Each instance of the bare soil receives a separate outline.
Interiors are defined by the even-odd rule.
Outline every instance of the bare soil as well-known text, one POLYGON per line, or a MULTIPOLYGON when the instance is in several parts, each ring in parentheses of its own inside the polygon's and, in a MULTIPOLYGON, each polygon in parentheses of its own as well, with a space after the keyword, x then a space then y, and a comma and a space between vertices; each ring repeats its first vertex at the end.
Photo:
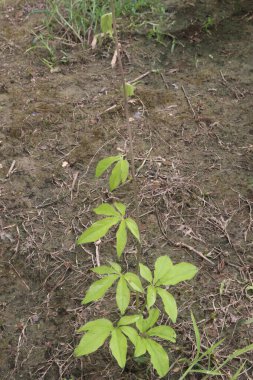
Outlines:
MULTIPOLYGON (((41 51, 26 52, 33 40, 33 32, 41 29, 43 14, 32 11, 45 8, 43 1, 2 2, 0 17, 0 200, 1 216, 0 223, 0 379, 34 379, 157 379, 156 375, 149 366, 128 360, 126 370, 120 371, 106 346, 95 354, 81 360, 73 358, 73 350, 79 339, 75 330, 87 321, 103 315, 113 319, 117 311, 112 295, 108 294, 101 302, 84 307, 79 303, 93 278, 88 269, 99 261, 103 264, 115 252, 109 237, 99 245, 75 246, 76 238, 94 218, 92 210, 99 202, 118 199, 127 203, 133 212, 131 182, 111 195, 106 189, 106 180, 94 180, 94 169, 98 159, 125 149, 126 136, 118 72, 110 67, 113 50, 111 45, 92 51, 83 49, 80 45, 62 46, 60 41, 55 44, 58 55, 63 49, 68 61, 51 72, 41 61, 41 51)), ((253 342, 252 316, 253 226, 253 168, 252 163, 253 141, 253 66, 252 62, 253 10, 252 1, 178 2, 167 1, 168 17, 171 11, 176 21, 171 30, 179 42, 171 54, 171 36, 164 36, 163 45, 137 32, 121 34, 121 41, 125 50, 124 61, 127 79, 132 80, 147 72, 139 82, 135 96, 130 105, 134 136, 145 260, 152 267, 157 255, 169 254, 175 262, 190 261, 199 267, 197 278, 172 290, 179 304, 179 318, 175 328, 178 334, 177 344, 169 348, 171 363, 175 362, 168 379, 178 379, 183 366, 176 361, 180 358, 192 359, 195 350, 194 335, 190 319, 190 308, 194 311, 201 332, 203 346, 207 346, 222 338, 226 339, 214 360, 219 363, 235 350, 253 342), (203 23, 211 11, 215 22, 209 30, 203 29, 203 23)), ((253 355, 247 354, 226 368, 223 379, 229 379, 244 360, 246 369, 239 379, 253 379, 253 355)), ((130 242, 124 260, 129 269, 134 269, 135 253, 134 242, 130 242)), ((189 376, 189 380, 203 378, 189 376)))

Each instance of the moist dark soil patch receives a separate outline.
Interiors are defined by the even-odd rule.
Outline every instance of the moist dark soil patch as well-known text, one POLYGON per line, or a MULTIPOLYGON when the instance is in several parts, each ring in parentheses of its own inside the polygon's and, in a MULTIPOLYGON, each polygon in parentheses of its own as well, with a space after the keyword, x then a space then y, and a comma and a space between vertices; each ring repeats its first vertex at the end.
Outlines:
MULTIPOLYGON (((58 72, 51 72, 41 61, 39 52, 26 53, 32 42, 32 31, 41 25, 41 14, 33 13, 33 9, 44 9, 43 2, 29 1, 5 2, 0 14, 0 205, 1 209, 0 240, 0 379, 11 379, 157 379, 149 365, 137 363, 129 359, 125 371, 120 371, 106 346, 90 357, 78 360, 73 357, 73 350, 79 339, 75 330, 87 321, 103 316, 114 319, 118 312, 111 293, 100 302, 84 307, 80 303, 84 293, 95 276, 90 274, 89 268, 96 264, 96 249, 94 245, 79 247, 75 245, 76 238, 94 218, 92 210, 99 202, 117 199, 125 201, 133 212, 131 182, 113 194, 107 193, 105 180, 94 180, 94 168, 99 159, 124 148, 126 137, 118 72, 110 68, 111 52, 87 51, 76 45, 68 49, 68 64, 60 65, 58 72)), ((199 273, 195 280, 172 289, 179 306, 179 318, 175 328, 178 334, 177 344, 169 347, 171 363, 175 363, 168 378, 178 380, 183 366, 176 361, 181 358, 192 359, 194 352, 194 335, 190 319, 190 308, 194 312, 203 336, 203 346, 207 346, 222 338, 226 338, 215 360, 219 363, 235 350, 253 342, 252 317, 253 295, 246 287, 252 286, 253 190, 252 158, 253 144, 253 94, 252 37, 253 31, 251 2, 222 2, 222 14, 215 1, 179 5, 168 1, 164 4, 175 13, 176 24, 173 32, 180 42, 171 55, 171 37, 165 37, 166 47, 138 34, 122 35, 122 43, 126 50, 125 63, 127 80, 132 80, 150 71, 138 84, 135 99, 130 103, 138 177, 145 260, 151 267, 158 255, 169 254, 175 262, 188 261, 198 266, 199 273), (203 30, 203 21, 213 8, 215 24, 210 30, 203 30), (209 262, 199 257, 200 252, 208 258, 209 262)), ((245 373, 240 376, 240 380, 253 378, 253 355, 247 354, 227 368, 223 378, 228 380, 245 359, 245 373)), ((111 236, 97 247, 101 264, 114 255, 111 236)), ((134 269, 135 248, 132 240, 125 255, 125 262, 129 269, 134 269)), ((189 376, 189 380, 201 378, 189 376)))

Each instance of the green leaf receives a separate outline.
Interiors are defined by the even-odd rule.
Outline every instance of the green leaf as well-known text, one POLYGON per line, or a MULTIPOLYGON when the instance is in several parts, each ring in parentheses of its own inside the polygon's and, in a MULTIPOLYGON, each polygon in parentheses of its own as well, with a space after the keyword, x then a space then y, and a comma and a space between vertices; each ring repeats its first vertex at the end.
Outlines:
POLYGON ((168 256, 161 256, 156 260, 155 264, 154 277, 154 283, 156 284, 158 280, 159 280, 166 275, 166 274, 173 266, 173 264, 171 260, 168 256))
POLYGON ((149 311, 149 315, 148 318, 144 319, 142 316, 137 320, 136 325, 140 332, 143 333, 151 328, 157 321, 159 317, 159 310, 156 308, 154 308, 149 311))
POLYGON ((136 339, 135 346, 134 357, 138 357, 141 356, 145 354, 147 350, 146 345, 146 339, 138 335, 136 339))
POLYGON ((136 315, 124 316, 119 320, 118 325, 119 326, 123 326, 132 324, 136 322, 140 317, 140 315, 134 314, 136 315))
POLYGON ((112 330, 113 326, 112 322, 110 320, 103 318, 101 318, 87 323, 78 329, 78 332, 90 331, 95 330, 100 328, 109 330, 110 331, 112 330))
POLYGON ((140 235, 138 226, 136 222, 131 218, 127 218, 125 219, 127 226, 127 227, 135 238, 140 242, 140 235))
POLYGON ((127 326, 120 326, 120 330, 125 334, 133 345, 136 346, 136 342, 139 336, 137 332, 133 327, 127 326))
POLYGON ((129 97, 133 96, 136 88, 135 86, 129 83, 125 83, 125 93, 127 97, 129 97))
POLYGON ((112 226, 116 225, 120 220, 120 218, 118 217, 109 217, 98 221, 93 224, 82 233, 77 242, 79 244, 83 244, 88 243, 95 242, 101 238, 106 235, 106 234, 112 226))
POLYGON ((131 272, 127 272, 124 276, 129 285, 131 286, 133 290, 139 292, 143 293, 144 291, 143 287, 142 286, 141 282, 138 276, 135 274, 131 272))
POLYGON ((129 304, 130 300, 130 292, 125 279, 123 276, 121 276, 118 283, 116 293, 116 299, 117 305, 122 315, 124 314, 129 304))
POLYGON ((161 298, 164 306, 164 309, 167 314, 171 319, 173 323, 176 323, 178 313, 176 301, 174 297, 167 291, 165 289, 157 288, 157 292, 161 298))
POLYGON ((120 184, 122 179, 121 174, 121 162, 122 160, 118 161, 112 170, 109 180, 109 185, 110 191, 112 191, 116 189, 120 184))
POLYGON ((150 309, 148 318, 143 320, 144 330, 145 331, 146 331, 152 327, 157 321, 159 317, 160 313, 158 309, 156 308, 152 308, 154 309, 150 309))
POLYGON ((96 168, 96 177, 100 177, 112 164, 122 159, 122 156, 109 156, 111 157, 107 157, 99 161, 96 168))
POLYGON ((193 325, 195 335, 197 350, 195 357, 196 358, 198 358, 200 354, 201 346, 201 341, 199 329, 196 322, 194 315, 191 310, 191 317, 193 325))
POLYGON ((125 368, 127 349, 127 340, 124 334, 121 332, 120 328, 116 328, 112 331, 110 343, 110 347, 112 354, 115 358, 117 360, 118 364, 121 368, 125 368))
POLYGON ((97 274, 101 275, 110 274, 114 274, 115 272, 115 271, 112 267, 103 265, 101 266, 99 266, 91 269, 91 271, 97 274))
POLYGON ((136 345, 136 341, 138 337, 138 333, 137 332, 133 327, 127 326, 120 326, 120 330, 126 335, 134 346, 136 345))
POLYGON ((218 370, 224 366, 226 364, 232 360, 248 352, 253 351, 253 343, 249 345, 244 347, 245 348, 235 350, 232 354, 230 354, 224 362, 217 368, 218 370))
POLYGON ((119 211, 118 213, 113 206, 107 203, 104 203, 100 205, 96 208, 92 210, 98 215, 113 216, 120 217, 119 211))
POLYGON ((189 263, 187 263, 183 262, 175 265, 157 282, 157 285, 175 285, 183 281, 189 280, 193 278, 196 274, 198 270, 195 266, 189 263))
POLYGON ((119 211, 122 216, 125 216, 126 211, 126 207, 123 203, 119 202, 114 202, 114 205, 118 211, 119 211))
POLYGON ((243 373, 242 372, 244 369, 246 362, 245 360, 243 364, 242 362, 242 364, 238 369, 235 374, 234 374, 230 380, 238 380, 239 376, 243 373))
POLYGON ((122 183, 125 183, 128 177, 129 173, 129 162, 125 159, 124 158, 121 162, 120 160, 121 164, 121 179, 122 183))
POLYGON ((85 297, 82 302, 82 304, 86 304, 90 302, 95 301, 103 297, 106 292, 113 284, 118 278, 119 277, 117 274, 113 274, 105 277, 93 283, 88 290, 85 297))
POLYGON ((151 359, 151 362, 153 366, 157 372, 160 378, 164 376, 168 373, 169 369, 169 360, 168 356, 166 352, 160 344, 156 342, 151 339, 146 339, 146 346, 147 350, 150 355, 151 359))
POLYGON ((124 250, 127 243, 127 233, 126 224, 125 220, 122 220, 117 231, 116 236, 116 249, 118 257, 120 257, 122 254, 124 250))
POLYGON ((109 329, 99 328, 96 329, 91 331, 87 332, 81 339, 78 345, 75 349, 74 353, 76 357, 84 356, 96 351, 97 349, 103 345, 106 339, 107 339, 111 332, 109 329))
POLYGON ((139 318, 136 322, 136 325, 139 331, 142 333, 145 331, 144 328, 144 323, 143 325, 144 319, 142 315, 141 314, 139 318))
POLYGON ((150 309, 154 304, 156 300, 156 289, 153 285, 149 285, 147 288, 147 309, 150 309))
POLYGON ((196 370, 194 369, 190 372, 193 373, 197 373, 204 374, 212 376, 222 376, 222 373, 219 371, 215 370, 211 371, 213 370, 196 370))
MULTIPOLYGON (((210 355, 214 355, 215 352, 218 347, 222 344, 225 339, 226 338, 224 338, 219 341, 211 345, 211 347, 210 347, 199 356, 196 356, 191 362, 190 366, 184 371, 179 380, 183 380, 183 379, 187 378, 188 374, 193 371, 194 366, 198 363, 205 357, 210 357, 210 355)), ((224 364, 225 363, 226 365, 226 361, 225 360, 217 369, 216 367, 217 372, 224 364)))
POLYGON ((152 273, 148 267, 147 266, 140 263, 139 266, 140 270, 140 274, 147 282, 152 283, 152 273))
POLYGON ((112 13, 108 13, 101 16, 101 29, 102 33, 107 34, 109 34, 111 38, 113 34, 112 17, 112 13))
POLYGON ((111 266, 117 273, 121 273, 122 270, 120 265, 114 262, 110 262, 111 266))
POLYGON ((147 335, 152 336, 156 336, 166 340, 170 341, 174 343, 176 342, 176 333, 173 328, 172 328, 169 326, 160 325, 162 326, 158 326, 154 327, 147 331, 147 335))

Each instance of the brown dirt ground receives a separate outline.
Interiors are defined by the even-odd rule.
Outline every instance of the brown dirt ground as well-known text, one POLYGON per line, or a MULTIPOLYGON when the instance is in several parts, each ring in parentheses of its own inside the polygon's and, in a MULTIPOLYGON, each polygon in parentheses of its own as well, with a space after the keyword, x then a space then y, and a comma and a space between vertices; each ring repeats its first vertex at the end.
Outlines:
MULTIPOLYGON (((149 367, 129 361, 124 372, 119 371, 107 348, 79 361, 73 357, 73 350, 79 339, 75 331, 81 324, 102 314, 113 318, 117 310, 111 294, 98 304, 81 307, 80 302, 92 279, 89 268, 97 262, 95 245, 76 247, 75 240, 94 217, 91 210, 102 200, 120 199, 127 202, 133 211, 131 182, 112 195, 106 191, 106 181, 93 179, 97 160, 124 148, 127 136, 123 118, 118 73, 110 67, 112 48, 84 52, 79 45, 64 47, 69 63, 59 66, 59 72, 51 72, 41 63, 39 52, 25 53, 33 38, 32 31, 40 28, 42 15, 31 12, 44 4, 33 1, 6 2, 1 6, 0 23, 0 197, 1 216, 0 223, 0 379, 156 379, 155 375, 149 367)), ((217 15, 215 27, 207 34, 199 26, 199 18, 211 10, 204 3, 192 1, 172 9, 185 26, 174 31, 184 46, 177 45, 172 55, 169 36, 166 41, 167 47, 136 33, 122 34, 122 43, 127 53, 124 59, 127 79, 131 80, 150 70, 159 69, 140 80, 131 110, 139 188, 145 261, 152 266, 157 255, 169 254, 175 262, 190 261, 200 267, 197 278, 174 289, 181 315, 175 328, 179 336, 177 344, 169 348, 172 362, 184 357, 191 358, 194 353, 194 336, 190 318, 190 308, 194 311, 206 346, 225 336, 225 342, 214 360, 219 362, 235 349, 253 342, 252 316, 253 294, 247 287, 252 285, 253 191, 252 155, 253 147, 253 67, 252 62, 253 8, 251 0, 242 2, 243 6, 235 8, 236 2, 213 2, 217 15), (214 265, 200 258, 199 252, 204 254, 214 265)), ((253 379, 253 356, 248 354, 225 369, 223 379, 229 379, 241 362, 246 359, 245 372, 239 379, 253 379)), ((109 238, 97 247, 102 263, 114 253, 109 238)), ((125 261, 130 269, 134 266, 135 249, 132 241, 125 255, 125 261)), ((178 379, 182 367, 176 361, 169 378, 178 379)), ((57 52, 63 48, 58 41, 57 52)))

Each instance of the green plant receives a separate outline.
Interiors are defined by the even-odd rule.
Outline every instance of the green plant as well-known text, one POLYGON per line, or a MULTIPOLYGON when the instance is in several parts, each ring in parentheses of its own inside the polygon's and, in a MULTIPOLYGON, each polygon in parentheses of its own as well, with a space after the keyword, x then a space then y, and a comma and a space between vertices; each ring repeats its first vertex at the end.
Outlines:
POLYGON ((189 263, 173 264, 168 255, 162 255, 156 259, 153 274, 149 267, 141 262, 143 260, 141 247, 140 224, 137 184, 134 163, 133 141, 131 126, 129 122, 128 96, 133 94, 134 88, 125 82, 124 74, 121 60, 117 35, 114 3, 112 0, 112 17, 106 16, 106 26, 104 32, 112 30, 109 20, 113 20, 113 30, 118 59, 122 80, 125 115, 129 138, 129 148, 130 164, 125 156, 121 155, 107 157, 98 162, 96 169, 96 176, 99 177, 110 169, 109 180, 109 190, 113 191, 126 182, 129 177, 129 170, 131 170, 131 179, 133 186, 133 196, 135 207, 135 218, 129 217, 126 205, 120 202, 108 203, 103 203, 94 209, 95 213, 103 218, 95 222, 82 233, 78 240, 78 244, 91 243, 103 238, 112 229, 116 229, 116 253, 120 259, 127 243, 129 232, 136 241, 138 253, 134 272, 125 272, 118 263, 111 261, 107 264, 92 269, 93 272, 101 277, 90 285, 82 302, 83 305, 100 300, 110 288, 115 294, 116 304, 120 312, 121 317, 116 321, 103 318, 87 322, 77 331, 84 334, 75 350, 75 355, 79 357, 93 353, 109 339, 109 346, 112 354, 121 368, 125 367, 127 355, 127 350, 129 342, 133 347, 133 357, 138 358, 148 353, 151 362, 160 377, 165 376, 169 370, 169 357, 162 345, 156 341, 157 338, 174 343, 176 339, 176 333, 172 327, 159 323, 160 312, 157 306, 160 297, 165 312, 173 323, 177 321, 178 310, 176 300, 167 288, 178 284, 183 281, 192 279, 197 274, 197 268, 189 263))
MULTIPOLYGON (((253 351, 253 343, 241 349, 236 350, 231 354, 221 364, 217 364, 211 359, 214 357, 217 350, 224 341, 226 339, 222 339, 217 342, 213 344, 203 352, 201 352, 201 339, 200 332, 197 325, 195 318, 191 311, 191 316, 195 335, 196 345, 196 353, 194 358, 191 362, 189 366, 178 380, 183 380, 188 378, 187 376, 192 373, 200 374, 205 375, 202 380, 208 380, 212 376, 223 376, 222 368, 234 359, 235 359, 248 352, 253 351)), ((245 362, 242 364, 231 378, 230 380, 234 380, 238 379, 240 375, 243 370, 245 362)))
POLYGON ((203 23, 202 27, 206 33, 210 33, 210 30, 215 24, 214 18, 212 16, 208 16, 204 23, 203 23))
POLYGON ((165 46, 167 46, 167 45, 164 41, 164 37, 167 34, 162 31, 159 23, 148 23, 150 24, 150 28, 147 33, 147 37, 151 39, 151 38, 156 40, 159 43, 165 46))
MULTIPOLYGON (((86 42, 90 39, 90 34, 98 35, 102 32, 101 27, 101 17, 107 14, 110 10, 110 0, 74 0, 47 0, 46 24, 47 28, 55 33, 60 33, 71 38, 79 42, 86 42)), ((161 12, 160 0, 154 7, 153 0, 117 0, 115 3, 116 16, 132 16, 134 19, 139 18, 144 10, 149 10, 151 13, 155 8, 157 13, 161 12)))
POLYGON ((49 69, 51 69, 55 66, 57 62, 56 53, 55 49, 52 44, 52 37, 48 36, 44 36, 43 34, 38 35, 40 36, 35 36, 32 43, 32 46, 26 50, 26 53, 35 50, 40 50, 46 53, 47 54, 47 58, 41 58, 42 63, 46 65, 49 69))
POLYGON ((58 55, 54 44, 53 37, 54 36, 50 35, 38 34, 40 35, 35 35, 34 40, 33 38, 32 46, 26 50, 26 53, 34 51, 38 51, 41 52, 41 55, 46 55, 46 57, 41 57, 40 60, 43 64, 49 68, 52 72, 57 65, 57 64, 62 63, 67 63, 68 59, 66 53, 62 50, 60 51, 61 55, 58 52, 58 55))

